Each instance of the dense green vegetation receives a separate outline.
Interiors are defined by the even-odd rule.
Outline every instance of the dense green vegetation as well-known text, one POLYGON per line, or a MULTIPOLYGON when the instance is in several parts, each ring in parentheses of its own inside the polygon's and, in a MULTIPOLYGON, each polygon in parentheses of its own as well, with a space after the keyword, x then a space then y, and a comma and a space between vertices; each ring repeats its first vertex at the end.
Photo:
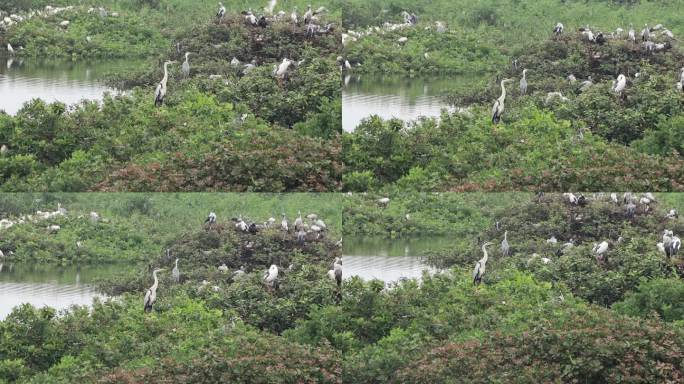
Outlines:
POLYGON ((60 313, 48 308, 17 307, 0 325, 0 380, 10 383, 105 382, 199 382, 459 382, 464 378, 473 382, 625 382, 679 382, 684 376, 681 360, 684 344, 679 257, 668 260, 654 248, 664 227, 680 234, 684 227, 680 218, 664 219, 664 211, 684 206, 681 195, 659 193, 647 212, 641 203, 633 220, 624 218, 624 205, 610 202, 609 196, 592 195, 585 206, 570 206, 560 195, 546 195, 538 202, 532 194, 436 194, 404 193, 380 208, 377 195, 346 195, 344 233, 358 233, 363 228, 397 227, 392 233, 442 233, 465 239, 452 249, 435 253, 433 260, 452 267, 432 276, 425 274, 420 283, 410 279, 384 287, 383 282, 346 278, 338 299, 335 284, 325 275, 331 260, 342 252, 334 243, 340 228, 330 216, 340 200, 329 195, 172 195, 73 195, 2 195, 2 209, 21 214, 67 201, 71 211, 99 209, 109 221, 138 227, 144 236, 155 239, 172 253, 168 257, 156 249, 140 267, 102 281, 101 287, 117 298, 60 313), (217 226, 200 227, 201 213, 214 206, 260 218, 282 208, 315 210, 331 224, 332 233, 300 245, 277 227, 254 234, 238 232, 222 213, 217 226), (473 262, 481 256, 477 238, 494 241, 483 285, 473 286, 470 275, 473 262), (147 263, 154 267, 163 266, 157 302, 149 315, 142 311, 142 293, 151 283, 147 263), (262 283, 262 270, 272 262, 282 266, 279 289, 271 293, 262 283), (590 250, 592 242, 605 239, 612 242, 605 265, 598 265, 590 250), (502 258, 497 245, 506 229, 513 253, 502 258), (168 272, 176 257, 180 258, 181 283, 173 283, 168 272), (576 246, 563 253, 557 249, 572 236, 576 246), (399 220, 408 212, 416 227, 403 227, 399 220), (241 264, 249 272, 241 278, 231 273, 241 264), (173 223, 186 214, 195 224, 173 223), (545 242, 550 235, 558 237, 558 245, 545 242), (156 225, 142 220, 145 215, 155 219, 156 225), (216 265, 226 264, 228 272, 217 270, 216 265), (166 229, 175 236, 159 237, 166 229), (552 259, 546 265, 540 257, 552 259))
POLYGON ((510 63, 510 59, 524 53, 533 42, 551 35, 554 25, 560 21, 565 25, 566 34, 574 34, 577 28, 589 25, 595 30, 601 30, 608 33, 621 26, 626 32, 631 22, 639 30, 647 23, 652 26, 663 24, 677 36, 684 36, 684 30, 677 16, 684 10, 682 3, 675 0, 649 1, 645 0, 625 1, 545 0, 536 1, 514 0, 484 0, 475 2, 464 0, 413 1, 409 0, 379 0, 370 2, 361 0, 350 0, 342 16, 343 25, 353 38, 354 32, 365 33, 377 27, 382 28, 384 23, 399 24, 404 22, 401 11, 407 11, 417 14, 419 24, 414 28, 406 28, 383 32, 375 31, 347 45, 346 54, 352 65, 361 64, 353 71, 368 72, 419 73, 469 73, 486 70, 496 70, 510 63), (437 33, 436 21, 443 22, 447 29, 444 33, 437 33), (401 37, 407 37, 408 41, 401 48, 397 41, 401 37))
POLYGON ((18 223, 6 229, 0 229, 0 250, 5 255, 6 261, 19 262, 73 264, 96 263, 140 263, 153 261, 181 237, 196 233, 211 210, 216 212, 222 222, 241 215, 247 220, 263 223, 270 217, 279 218, 285 212, 292 222, 298 210, 317 213, 326 219, 326 223, 333 234, 341 233, 341 218, 338 197, 325 194, 219 194, 204 193, 182 194, 121 194, 117 193, 95 194, 48 193, 44 194, 0 194, 0 218, 14 222, 24 217, 24 223, 18 223), (65 214, 42 219, 36 212, 55 212, 59 202, 65 210, 65 214), (60 229, 53 234, 47 229, 51 225, 59 225, 60 229), (92 220, 90 212, 94 212, 100 217, 92 220), (30 214, 34 220, 27 220, 30 214))
MULTIPOLYGON (((653 33, 654 40, 664 45, 651 53, 640 43, 626 41, 627 19, 640 26, 637 21, 627 17, 624 9, 638 10, 634 19, 644 18, 652 2, 632 7, 600 4, 587 7, 585 3, 569 2, 550 8, 548 2, 506 2, 497 7, 479 2, 464 6, 464 15, 483 11, 479 7, 491 7, 491 22, 479 21, 474 24, 458 25, 444 34, 424 27, 450 13, 430 13, 440 4, 417 4, 418 9, 396 1, 389 9, 390 16, 404 9, 426 12, 422 23, 389 33, 376 33, 347 44, 347 59, 354 63, 365 59, 392 62, 392 69, 373 62, 369 67, 400 74, 405 68, 417 72, 466 72, 463 64, 443 59, 445 54, 471 63, 469 73, 486 70, 485 80, 467 87, 456 87, 446 98, 459 108, 456 112, 412 123, 395 120, 384 121, 375 117, 367 119, 352 133, 343 135, 343 151, 346 170, 343 179, 347 189, 355 191, 374 190, 390 184, 397 189, 471 191, 545 190, 550 191, 581 190, 635 190, 677 191, 682 189, 684 165, 679 138, 681 129, 684 95, 676 85, 684 57, 678 44, 658 31, 653 33), (480 37, 474 44, 484 47, 491 43, 503 60, 476 58, 478 50, 462 44, 446 44, 449 37, 467 38, 472 32, 480 37), (624 27, 621 37, 608 39, 604 45, 587 41, 575 28, 589 24, 596 34, 601 26, 610 32, 619 26, 624 27), (499 81, 510 77, 502 124, 495 126, 491 123, 491 106, 501 92, 499 81), (564 11, 553 20, 548 16, 519 28, 527 12, 539 18, 537 6, 564 11), (390 54, 378 54, 371 48, 383 46, 373 39, 394 39, 390 49, 399 52, 400 60, 389 60, 390 54), (620 73, 628 77, 626 89, 619 95, 612 91, 611 84, 620 73), (523 68, 527 68, 527 95, 520 96, 518 84, 523 68), (560 19, 567 27, 562 37, 552 37, 551 28, 560 19), (582 12, 572 13, 577 7, 590 8, 596 13, 591 18, 582 12), (408 41, 400 47, 395 41, 399 34, 408 35, 408 41), (504 20, 495 16, 503 9, 511 11, 504 20), (429 49, 456 47, 435 53, 429 49), (404 54, 416 63, 408 63, 400 57, 404 54), (582 84, 587 78, 593 82, 589 87, 582 84), (434 46, 416 48, 413 44, 434 46), (592 22, 601 13, 601 21, 592 22), (434 58, 437 66, 427 63, 434 58), (560 96, 549 96, 560 91, 560 96)), ((661 12, 648 15, 673 30, 676 37, 678 25, 661 12)), ((372 14, 376 11, 362 7, 361 14, 344 18, 364 20, 363 13, 372 14)), ((672 2, 662 7, 675 12, 682 4, 672 2)), ((364 63, 351 70, 364 72, 364 63)), ((453 5, 442 4, 446 10, 453 5)))
MULTIPOLYGON (((183 29, 185 33, 156 50, 158 56, 134 70, 112 74, 108 79, 112 84, 132 89, 125 95, 107 96, 102 103, 88 102, 72 106, 34 101, 25 105, 15 116, 0 114, 0 142, 9 148, 0 158, 0 188, 5 191, 250 191, 330 191, 339 189, 343 167, 340 160, 341 102, 336 59, 339 48, 339 33, 334 32, 308 37, 304 26, 294 27, 286 21, 274 21, 266 28, 247 26, 242 15, 228 15, 219 24, 210 12, 195 24, 183 29), (154 108, 154 88, 163 75, 161 62, 172 59, 178 62, 171 65, 168 91, 163 108, 154 108), (290 68, 286 79, 278 79, 271 70, 286 57, 296 62, 290 68), (179 68, 186 52, 190 52, 190 75, 186 79, 179 68), (256 67, 248 71, 244 65, 253 61, 256 67), (234 58, 241 64, 230 64, 234 58)), ((137 16, 154 26, 154 17, 160 17, 158 9, 148 9, 137 16)), ((335 23, 334 13, 321 15, 321 22, 335 23)), ((100 16, 94 14, 83 17, 99 20, 100 16)), ((59 42, 47 46, 63 47, 59 42)), ((167 12, 182 12, 175 8, 167 12)))

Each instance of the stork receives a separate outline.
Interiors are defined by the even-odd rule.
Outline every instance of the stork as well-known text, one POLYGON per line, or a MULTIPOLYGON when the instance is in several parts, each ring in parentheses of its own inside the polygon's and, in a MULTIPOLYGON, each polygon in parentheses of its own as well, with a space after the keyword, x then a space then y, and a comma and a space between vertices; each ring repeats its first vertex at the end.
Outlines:
POLYGON ((222 20, 225 15, 226 11, 226 9, 222 2, 219 2, 219 7, 218 11, 216 15, 220 22, 221 19, 222 20))
POLYGON ((560 22, 558 22, 554 28, 554 34, 557 36, 561 35, 563 33, 564 27, 562 23, 560 22))

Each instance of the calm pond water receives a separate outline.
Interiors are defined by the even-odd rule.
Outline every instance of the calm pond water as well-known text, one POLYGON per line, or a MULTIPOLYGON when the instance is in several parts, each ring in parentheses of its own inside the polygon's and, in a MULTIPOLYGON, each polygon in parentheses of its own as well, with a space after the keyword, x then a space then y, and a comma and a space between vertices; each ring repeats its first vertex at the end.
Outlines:
POLYGON ((345 75, 342 95, 343 99, 343 129, 348 132, 354 131, 362 120, 372 115, 377 115, 384 119, 397 118, 404 120, 415 120, 422 116, 429 117, 439 117, 442 109, 453 109, 445 102, 444 93, 453 88, 454 79, 444 78, 429 79, 425 78, 384 77, 357 75, 345 75))
POLYGON ((94 279, 114 272, 118 267, 114 266, 94 267, 59 267, 33 266, 21 264, 10 264, 0 262, 0 319, 4 319, 11 312, 14 307, 24 303, 29 303, 37 307, 49 306, 59 310, 67 308, 73 305, 90 305, 94 297, 104 297, 90 284, 94 279))
POLYGON ((0 109, 12 115, 16 114, 25 102, 38 98, 42 99, 48 102, 60 101, 69 105, 85 99, 90 100, 100 100, 106 91, 115 92, 117 91, 104 85, 101 80, 106 73, 110 73, 118 68, 130 67, 132 63, 125 61, 114 60, 94 62, 40 61, 25 59, 0 58, 0 109))
POLYGON ((343 269, 345 277, 358 276, 365 280, 380 279, 387 283, 397 281, 403 278, 421 278, 423 270, 434 274, 437 270, 426 263, 424 257, 427 251, 440 249, 449 246, 450 240, 445 237, 428 237, 409 239, 391 239, 371 237, 345 237, 343 248, 343 269))

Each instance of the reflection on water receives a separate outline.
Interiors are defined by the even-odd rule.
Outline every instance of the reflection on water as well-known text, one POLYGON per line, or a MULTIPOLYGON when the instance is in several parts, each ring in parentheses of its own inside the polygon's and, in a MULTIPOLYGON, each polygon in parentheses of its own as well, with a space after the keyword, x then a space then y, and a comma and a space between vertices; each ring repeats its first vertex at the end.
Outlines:
POLYGON ((88 63, 80 62, 50 61, 52 62, 7 58, 0 58, 0 109, 10 114, 16 114, 25 102, 38 98, 42 99, 48 102, 60 101, 69 104, 76 103, 84 99, 91 100, 97 100, 101 99, 105 91, 116 92, 100 82, 104 75, 119 68, 130 67, 131 63, 120 61, 92 62, 88 63))
POLYGON ((114 271, 112 266, 79 268, 75 267, 37 267, 19 264, 0 263, 0 319, 4 318, 11 312, 14 307, 24 303, 29 303, 37 307, 49 306, 58 309, 64 309, 74 305, 90 305, 94 297, 104 297, 90 284, 95 278, 103 276, 114 271))
POLYGON ((404 278, 421 278, 423 271, 433 273, 439 270, 425 263, 424 256, 427 251, 446 247, 451 243, 448 238, 436 237, 408 239, 366 238, 344 237, 343 267, 345 278, 354 276, 358 276, 364 280, 379 279, 387 283, 397 281, 404 278))
POLYGON ((453 79, 445 78, 430 79, 422 78, 380 77, 346 75, 344 79, 343 95, 343 127, 345 131, 353 131, 363 119, 373 115, 377 115, 384 119, 397 118, 404 120, 415 120, 422 116, 429 117, 439 117, 443 108, 451 110, 444 98, 444 94, 455 86, 453 79))

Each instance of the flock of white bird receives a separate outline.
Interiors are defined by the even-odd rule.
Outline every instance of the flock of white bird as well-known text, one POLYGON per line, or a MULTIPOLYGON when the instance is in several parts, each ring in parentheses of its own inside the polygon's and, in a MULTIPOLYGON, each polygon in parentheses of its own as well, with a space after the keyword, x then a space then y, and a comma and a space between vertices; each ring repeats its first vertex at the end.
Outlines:
MULTIPOLYGON (((77 11, 78 7, 68 6, 63 7, 46 5, 43 9, 37 10, 31 10, 21 14, 16 13, 5 16, 0 10, 0 31, 6 31, 15 26, 21 23, 34 18, 47 18, 57 16, 66 12, 77 11)), ((86 13, 91 14, 97 13, 101 18, 112 17, 119 17, 119 12, 109 12, 103 7, 94 8, 90 7, 86 13)), ((57 24, 62 30, 66 30, 71 25, 71 21, 65 19, 58 22, 57 24)), ((8 41, 6 49, 9 55, 14 56, 16 52, 13 46, 8 41)), ((86 40, 89 44, 92 40, 91 36, 87 36, 86 40)), ((22 51, 24 47, 20 46, 16 50, 22 51)))
MULTIPOLYGON (((642 42, 641 46, 644 51, 648 53, 663 51, 671 47, 671 42, 675 40, 673 33, 659 24, 650 29, 647 24, 640 34, 642 42), (656 38, 664 39, 664 42, 656 42, 656 38)), ((586 41, 602 45, 611 40, 625 39, 637 45, 636 32, 631 24, 628 33, 624 35, 624 30, 620 28, 606 36, 600 31, 594 33, 588 26, 578 29, 580 33, 586 41)), ((505 110, 505 103, 506 93, 505 84, 514 80, 506 78, 500 82, 501 94, 495 101, 492 108, 492 120, 494 124, 499 123, 505 110)), ((623 93, 627 87, 627 77, 620 72, 615 80, 612 80, 611 91, 619 97, 625 96, 623 93)), ((559 91, 546 93, 545 104, 549 104, 555 100, 565 102, 570 100, 559 91)), ((522 72, 522 76, 519 82, 520 96, 527 95, 528 86, 527 73, 529 69, 525 68, 522 72)), ((684 92, 684 66, 677 75, 677 80, 674 85, 677 90, 684 92)), ((581 93, 585 91, 595 84, 590 76, 582 82, 580 88, 581 93)), ((559 22, 552 30, 556 38, 564 33, 564 25, 559 22)), ((568 74, 567 79, 571 84, 579 80, 572 74, 568 74)), ((519 63, 517 59, 512 62, 514 70, 518 70, 519 63)), ((639 78, 639 73, 635 73, 635 77, 639 78)))
MULTIPOLYGON (((609 201, 616 205, 623 205, 625 209, 625 218, 632 219, 638 212, 649 213, 652 209, 651 205, 657 202, 653 193, 636 194, 626 191, 620 198, 617 193, 595 193, 590 198, 582 194, 566 193, 561 195, 570 206, 581 206, 589 204, 591 200, 598 201, 609 201)), ((681 247, 681 239, 674 234, 672 230, 665 229, 661 241, 656 244, 656 249, 668 258, 676 256, 679 252, 681 247)), ((604 266, 607 262, 607 257, 612 243, 619 244, 625 240, 619 236, 615 241, 609 239, 593 243, 591 252, 598 264, 604 266)), ((474 284, 479 284, 486 271, 486 264, 489 256, 486 247, 494 243, 488 242, 482 245, 483 257, 476 262, 472 275, 474 284)), ((500 245, 501 257, 510 256, 510 245, 508 239, 508 231, 505 231, 500 245)), ((556 254, 563 254, 576 245, 573 238, 558 247, 556 254)), ((540 257, 537 253, 533 253, 531 258, 527 260, 528 264, 536 260, 540 260, 544 264, 552 263, 551 259, 547 257, 540 257)), ((665 221, 678 218, 678 213, 676 209, 670 209, 664 217, 665 221)), ((555 235, 545 241, 550 246, 555 247, 559 242, 555 235)), ((582 221, 582 215, 576 215, 572 218, 577 221, 582 221)), ((500 225, 497 221, 497 231, 500 225)))
MULTIPOLYGON (((286 233, 295 232, 298 245, 303 245, 307 241, 313 241, 322 237, 327 229, 327 225, 317 214, 311 213, 303 217, 300 210, 292 225, 288 222, 286 214, 282 213, 282 219, 279 225, 273 217, 262 223, 257 223, 246 220, 241 216, 231 219, 237 232, 255 234, 264 229, 279 229, 286 233)), ((271 264, 262 277, 263 284, 270 293, 279 289, 279 276, 281 269, 275 264, 271 264)), ((166 269, 154 269, 152 273, 154 281, 153 285, 146 291, 144 299, 144 311, 150 312, 156 299, 159 282, 156 274, 166 269)), ((328 273, 329 278, 336 282, 338 289, 341 288, 342 278, 342 258, 336 257, 333 262, 332 268, 328 273)), ((217 223, 218 218, 216 212, 210 211, 204 222, 207 229, 212 229, 217 223)), ((176 283, 180 282, 181 276, 178 264, 180 260, 176 257, 172 271, 172 280, 176 283)), ((232 272, 233 280, 238 280, 245 276, 247 272, 243 266, 232 272)), ((216 268, 220 272, 225 274, 229 272, 229 267, 224 263, 216 268)), ((205 280, 200 283, 199 290, 203 289, 211 283, 205 280)), ((212 284, 211 289, 219 292, 220 287, 212 284)), ((342 239, 335 243, 338 248, 342 246, 342 239)), ((249 241, 245 247, 250 248, 254 245, 249 241)), ((170 260, 170 250, 167 250, 166 258, 170 260)), ((292 270, 293 265, 289 265, 288 270, 292 270)))
MULTIPOLYGON (((297 7, 295 7, 290 15, 289 20, 296 28, 303 22, 306 29, 306 36, 310 37, 330 33, 333 29, 335 24, 329 23, 322 26, 318 23, 321 14, 327 12, 326 7, 320 7, 314 11, 309 4, 307 10, 301 17, 297 14, 297 7)), ((273 22, 288 22, 285 11, 280 11, 274 15, 273 12, 278 0, 270 0, 268 6, 264 8, 264 14, 257 17, 251 9, 243 12, 246 23, 251 26, 265 28, 273 22)), ((305 60, 295 61, 286 57, 278 64, 273 64, 272 74, 278 81, 281 86, 293 68, 303 64, 305 60)), ((176 63, 175 61, 166 61, 163 66, 164 74, 155 91, 155 106, 161 106, 167 93, 168 77, 168 65, 176 63)), ((246 75, 259 65, 254 58, 249 63, 243 64, 234 56, 230 62, 231 67, 237 68, 242 67, 241 74, 246 75)), ((190 77, 191 68, 189 58, 192 52, 186 52, 181 69, 184 78, 190 77)), ((220 1, 216 17, 220 24, 226 15, 226 8, 220 1)), ((213 80, 219 80, 224 76, 215 74, 208 77, 213 80)), ((180 42, 176 46, 176 51, 180 54, 180 42)))

